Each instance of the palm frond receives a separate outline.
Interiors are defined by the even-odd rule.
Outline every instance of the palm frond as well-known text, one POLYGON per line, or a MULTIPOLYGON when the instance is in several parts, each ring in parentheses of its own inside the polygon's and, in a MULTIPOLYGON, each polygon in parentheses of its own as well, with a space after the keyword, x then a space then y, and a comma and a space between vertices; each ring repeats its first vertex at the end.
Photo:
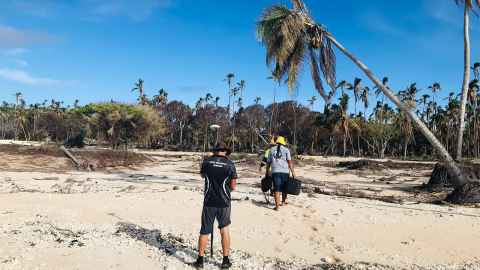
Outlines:
POLYGON ((328 99, 328 96, 325 91, 323 85, 322 79, 321 79, 319 66, 318 64, 315 50, 313 48, 309 48, 310 61, 311 69, 311 75, 316 89, 325 101, 326 100, 328 99))
POLYGON ((323 73, 326 79, 327 83, 331 88, 332 90, 336 89, 336 58, 332 45, 331 41, 328 39, 324 39, 325 41, 321 43, 320 52, 320 66, 323 73))

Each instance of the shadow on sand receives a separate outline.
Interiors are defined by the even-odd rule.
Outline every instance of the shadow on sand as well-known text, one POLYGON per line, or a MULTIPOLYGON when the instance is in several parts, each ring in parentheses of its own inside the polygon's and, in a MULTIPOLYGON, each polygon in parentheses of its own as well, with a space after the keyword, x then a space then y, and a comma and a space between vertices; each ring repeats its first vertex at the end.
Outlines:
POLYGON ((197 256, 197 251, 188 245, 183 238, 170 234, 162 234, 160 230, 154 229, 147 229, 135 224, 127 222, 118 222, 117 225, 118 228, 115 234, 124 234, 133 239, 141 241, 150 246, 158 249, 164 252, 168 255, 179 260, 183 264, 190 265, 194 262, 197 256))

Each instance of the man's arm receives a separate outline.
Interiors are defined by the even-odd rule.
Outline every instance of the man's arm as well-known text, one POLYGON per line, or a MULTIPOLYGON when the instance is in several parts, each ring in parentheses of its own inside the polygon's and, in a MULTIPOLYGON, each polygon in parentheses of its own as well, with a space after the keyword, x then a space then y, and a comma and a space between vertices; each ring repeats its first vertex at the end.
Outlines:
POLYGON ((236 179, 232 179, 230 182, 230 189, 233 190, 231 191, 236 190, 237 184, 237 179, 235 178, 236 179))
POLYGON ((296 178, 296 176, 294 170, 293 162, 292 160, 288 160, 288 165, 290 170, 292 174, 292 177, 295 178, 296 178))
POLYGON ((290 151, 288 149, 287 154, 287 159, 289 170, 291 171, 292 175, 293 178, 297 178, 296 177, 294 169, 293 162, 292 160, 290 151))
POLYGON ((238 175, 237 174, 235 164, 234 166, 232 162, 231 171, 231 178, 230 183, 229 185, 231 190, 236 190, 237 184, 238 175))

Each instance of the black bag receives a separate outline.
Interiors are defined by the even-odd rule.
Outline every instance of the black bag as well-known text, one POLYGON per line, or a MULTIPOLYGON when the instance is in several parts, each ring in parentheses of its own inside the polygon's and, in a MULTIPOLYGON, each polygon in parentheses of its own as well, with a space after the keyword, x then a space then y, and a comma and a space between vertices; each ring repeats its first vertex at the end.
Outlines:
POLYGON ((273 184, 273 181, 272 177, 267 177, 266 175, 261 181, 261 188, 262 192, 266 192, 270 190, 271 189, 273 184))
POLYGON ((286 184, 285 189, 286 193, 288 194, 295 195, 299 195, 301 191, 302 186, 302 182, 298 180, 293 178, 289 178, 286 184))

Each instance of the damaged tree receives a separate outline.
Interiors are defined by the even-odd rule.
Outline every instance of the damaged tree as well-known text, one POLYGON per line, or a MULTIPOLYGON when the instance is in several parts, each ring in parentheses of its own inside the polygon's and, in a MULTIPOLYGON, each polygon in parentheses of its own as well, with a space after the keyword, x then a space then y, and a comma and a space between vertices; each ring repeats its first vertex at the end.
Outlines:
POLYGON ((338 49, 360 68, 371 81, 403 112, 411 119, 414 124, 429 142, 443 161, 451 177, 450 181, 455 187, 454 194, 458 194, 459 202, 471 198, 478 189, 472 187, 480 185, 475 181, 470 181, 465 177, 457 164, 446 149, 425 124, 411 108, 400 100, 391 89, 385 86, 382 82, 369 68, 350 52, 328 32, 324 26, 315 22, 302 0, 292 0, 293 5, 292 9, 282 5, 275 5, 266 9, 257 24, 257 35, 266 48, 266 61, 268 66, 272 66, 278 82, 286 80, 289 90, 293 91, 298 85, 298 78, 304 59, 310 60, 312 79, 317 90, 328 104, 335 93, 336 85, 336 59, 333 45, 338 49), (332 90, 328 94, 323 87, 322 76, 332 90))

